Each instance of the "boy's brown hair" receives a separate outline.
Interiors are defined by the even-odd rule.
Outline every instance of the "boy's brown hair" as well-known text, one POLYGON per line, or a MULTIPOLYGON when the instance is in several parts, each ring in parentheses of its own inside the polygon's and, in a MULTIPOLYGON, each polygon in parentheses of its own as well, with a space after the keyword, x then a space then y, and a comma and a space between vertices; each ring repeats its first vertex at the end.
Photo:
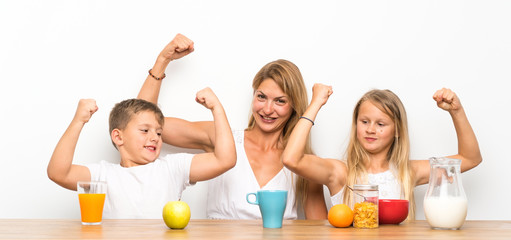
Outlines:
MULTIPOLYGON (((109 134, 115 129, 124 130, 129 122, 135 114, 145 111, 149 111, 154 113, 157 120, 159 124, 163 127, 164 123, 164 116, 160 109, 156 104, 146 101, 142 99, 127 99, 116 104, 113 108, 110 113, 109 120, 109 134)), ((112 141, 115 147, 118 147, 112 141)))

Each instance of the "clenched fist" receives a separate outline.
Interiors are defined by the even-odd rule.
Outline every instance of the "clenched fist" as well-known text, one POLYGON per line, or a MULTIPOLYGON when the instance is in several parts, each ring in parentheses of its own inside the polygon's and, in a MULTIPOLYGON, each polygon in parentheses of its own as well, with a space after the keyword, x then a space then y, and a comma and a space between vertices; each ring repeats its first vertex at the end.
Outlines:
POLYGON ((79 102, 74 118, 75 120, 80 122, 87 123, 95 112, 99 109, 98 108, 94 99, 81 99, 79 102))
POLYGON ((171 42, 161 51, 160 56, 171 61, 174 60, 181 58, 185 56, 194 51, 194 45, 193 41, 189 39, 185 36, 181 34, 177 34, 171 42))
POLYGON ((321 106, 325 104, 327 101, 330 95, 333 93, 332 86, 324 85, 325 84, 316 83, 313 87, 313 94, 311 102, 311 104, 316 103, 321 105, 321 106))
POLYGON ((449 89, 443 88, 437 91, 436 91, 432 98, 437 102, 437 106, 442 109, 449 112, 454 111, 460 110, 462 107, 459 99, 455 93, 451 90, 449 89))
POLYGON ((201 104, 207 108, 211 110, 213 110, 215 106, 219 105, 220 103, 217 97, 212 90, 208 87, 197 92, 196 97, 196 102, 200 103, 201 104))

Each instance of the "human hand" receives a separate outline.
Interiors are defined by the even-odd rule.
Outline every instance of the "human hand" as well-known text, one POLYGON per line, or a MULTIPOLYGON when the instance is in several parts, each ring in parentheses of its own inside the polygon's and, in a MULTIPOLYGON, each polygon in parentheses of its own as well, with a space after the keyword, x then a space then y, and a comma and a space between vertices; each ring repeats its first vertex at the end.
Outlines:
POLYGON ((196 97, 196 102, 202 105, 211 110, 213 110, 215 106, 219 105, 220 103, 217 97, 212 90, 208 87, 197 92, 196 97))
POLYGON ((84 124, 88 122, 92 116, 98 109, 96 102, 94 99, 81 99, 79 102, 74 118, 74 120, 84 123, 84 124))
POLYGON ((449 112, 454 111, 456 111, 462 108, 460 101, 456 94, 451 90, 449 89, 443 88, 437 91, 436 91, 432 98, 437 102, 437 106, 442 109, 449 112))
POLYGON ((333 93, 332 86, 324 85, 325 84, 316 83, 313 87, 313 94, 311 102, 311 106, 313 104, 320 104, 320 106, 323 106, 327 101, 330 95, 333 93))
POLYGON ((193 41, 189 39, 185 36, 181 34, 177 34, 171 42, 161 51, 160 56, 170 61, 178 59, 183 57, 194 51, 194 45, 193 41))

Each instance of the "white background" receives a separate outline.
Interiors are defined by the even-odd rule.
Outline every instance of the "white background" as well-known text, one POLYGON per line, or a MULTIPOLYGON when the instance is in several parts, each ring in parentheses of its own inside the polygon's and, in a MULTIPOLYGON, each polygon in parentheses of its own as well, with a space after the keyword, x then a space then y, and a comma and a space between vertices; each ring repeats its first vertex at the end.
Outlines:
MULTIPOLYGON (((0 99, 2 104, 0 150, 0 218, 79 218, 79 211, 76 193, 60 187, 47 178, 46 168, 54 147, 72 118, 79 98, 95 98, 100 109, 84 128, 76 150, 74 163, 83 164, 102 160, 118 161, 118 153, 110 143, 107 122, 109 111, 116 102, 135 96, 160 50, 179 32, 194 40, 196 51, 185 58, 170 64, 159 101, 165 114, 194 121, 211 119, 210 112, 194 102, 195 92, 207 86, 211 87, 223 102, 233 129, 241 129, 247 126, 252 93, 251 81, 258 70, 267 62, 281 58, 291 60, 301 69, 310 95, 312 84, 319 82, 333 85, 334 93, 317 118, 312 134, 314 151, 320 156, 341 159, 347 144, 353 106, 363 93, 373 88, 387 88, 395 92, 404 103, 408 113, 413 160, 455 154, 457 150, 456 136, 448 113, 438 109, 431 97, 436 90, 443 87, 453 88, 460 98, 478 138, 484 163, 463 175, 463 184, 469 200, 468 219, 511 219, 509 171, 511 167, 509 155, 511 119, 509 85, 511 74, 511 1, 200 1, 72 1, 0 0, 0 99)), ((184 200, 192 206, 192 218, 205 218, 206 183, 185 190, 184 200)), ((426 186, 416 188, 418 219, 424 219, 422 201, 426 186)), ((167 146, 165 152, 175 151, 167 146)))

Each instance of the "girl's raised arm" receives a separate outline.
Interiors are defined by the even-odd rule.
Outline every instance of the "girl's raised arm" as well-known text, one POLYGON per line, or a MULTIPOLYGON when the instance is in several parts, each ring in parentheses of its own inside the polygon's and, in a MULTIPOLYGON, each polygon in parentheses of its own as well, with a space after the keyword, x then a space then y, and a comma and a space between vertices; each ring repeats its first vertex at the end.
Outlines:
POLYGON ((283 164, 289 169, 299 175, 314 182, 326 185, 329 189, 332 195, 340 191, 344 185, 345 181, 346 165, 341 161, 333 159, 325 159, 309 154, 304 154, 307 138, 314 123, 314 121, 320 109, 327 101, 329 97, 333 92, 331 87, 321 84, 315 84, 313 88, 313 97, 309 106, 300 120, 294 128, 289 138, 285 149, 282 155, 283 164))
MULTIPOLYGON (((451 158, 461 159, 461 172, 467 171, 475 167, 482 162, 482 158, 476 136, 470 124, 459 99, 455 93, 451 89, 442 88, 433 94, 433 99, 437 102, 437 106, 442 109, 449 112, 453 121, 457 136, 458 144, 458 154, 447 157, 451 158)), ((429 180, 429 167, 425 167, 417 168, 417 174, 418 184, 426 184, 429 180)))

